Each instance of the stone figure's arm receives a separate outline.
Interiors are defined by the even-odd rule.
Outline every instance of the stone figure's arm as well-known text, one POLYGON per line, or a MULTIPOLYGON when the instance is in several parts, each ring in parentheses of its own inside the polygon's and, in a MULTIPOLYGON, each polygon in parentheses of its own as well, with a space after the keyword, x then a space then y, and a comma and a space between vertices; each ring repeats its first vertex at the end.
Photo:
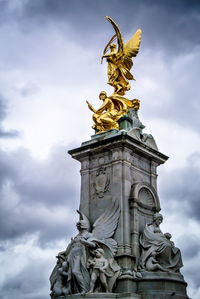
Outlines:
POLYGON ((87 242, 84 238, 83 240, 82 238, 81 243, 87 246, 92 248, 96 248, 96 244, 94 242, 90 241, 87 240, 87 242))
POLYGON ((66 271, 62 271, 61 275, 62 274, 64 276, 68 276, 68 273, 66 271))
POLYGON ((108 262, 106 258, 104 261, 104 266, 100 268, 102 269, 100 270, 105 270, 108 266, 108 262))
POLYGON ((94 261, 93 261, 90 259, 88 259, 87 264, 87 268, 89 268, 93 266, 95 264, 94 261))
POLYGON ((152 258, 151 262, 152 260, 152 263, 156 264, 157 262, 158 261, 154 258, 152 258))

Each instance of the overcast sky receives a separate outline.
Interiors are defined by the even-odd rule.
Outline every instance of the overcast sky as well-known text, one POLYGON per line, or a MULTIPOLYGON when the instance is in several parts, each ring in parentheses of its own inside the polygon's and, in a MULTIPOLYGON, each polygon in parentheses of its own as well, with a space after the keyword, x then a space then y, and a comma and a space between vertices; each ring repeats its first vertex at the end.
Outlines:
POLYGON ((105 20, 105 15, 112 17, 119 26, 126 42, 138 28, 142 28, 142 41, 140 51, 134 62, 133 73, 136 80, 127 95, 130 99, 137 98, 142 102, 138 115, 146 127, 145 132, 153 135, 158 145, 159 150, 171 158, 159 170, 158 187, 164 221, 161 230, 171 232, 176 245, 182 251, 184 266, 182 271, 188 284, 188 294, 193 299, 200 299, 200 123, 199 79, 200 75, 200 1, 168 0, 142 0, 138 1, 130 0, 0 0, 0 299, 49 299, 49 276, 56 261, 55 255, 65 248, 70 238, 76 234, 75 225, 78 218, 75 211, 79 204, 80 175, 79 171, 80 165, 67 154, 68 150, 80 145, 82 141, 89 140, 93 132, 91 114, 84 100, 89 100, 96 109, 100 104, 97 96, 101 90, 106 90, 110 95, 112 88, 107 85, 106 64, 99 64, 103 49, 113 34, 113 27, 105 20))

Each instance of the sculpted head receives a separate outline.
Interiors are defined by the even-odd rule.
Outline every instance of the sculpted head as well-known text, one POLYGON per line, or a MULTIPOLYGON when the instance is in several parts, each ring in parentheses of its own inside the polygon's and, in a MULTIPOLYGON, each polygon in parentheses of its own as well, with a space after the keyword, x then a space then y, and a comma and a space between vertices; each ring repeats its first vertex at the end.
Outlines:
POLYGON ((153 222, 158 226, 162 223, 163 219, 163 218, 162 214, 158 213, 155 213, 153 216, 153 222))
POLYGON ((116 50, 117 45, 114 43, 110 45, 110 49, 112 53, 113 52, 116 50))
POLYGON ((78 212, 80 216, 80 220, 76 223, 76 226, 79 231, 80 232, 84 230, 85 230, 89 231, 90 229, 90 223, 88 219, 81 211, 77 210, 77 212, 78 212))
POLYGON ((95 253, 96 257, 100 257, 104 255, 104 250, 101 248, 99 248, 95 250, 95 253))
POLYGON ((105 91, 101 91, 99 95, 100 100, 105 100, 107 97, 107 93, 105 91))
POLYGON ((85 230, 89 230, 89 227, 87 222, 83 220, 80 220, 80 221, 76 223, 76 226, 79 231, 85 230))
POLYGON ((169 241, 172 237, 173 236, 169 233, 165 233, 164 235, 169 241))

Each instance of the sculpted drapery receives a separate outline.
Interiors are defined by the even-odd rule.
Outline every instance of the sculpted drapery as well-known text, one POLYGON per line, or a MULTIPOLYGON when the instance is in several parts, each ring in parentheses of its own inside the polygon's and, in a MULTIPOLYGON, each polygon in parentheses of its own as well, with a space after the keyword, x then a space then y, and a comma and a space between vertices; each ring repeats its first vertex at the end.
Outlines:
MULTIPOLYGON (((114 233, 118 222, 120 210, 118 205, 115 202, 111 207, 104 212, 94 223, 91 231, 90 223, 86 216, 78 210, 80 216, 80 220, 77 224, 77 228, 79 232, 76 237, 72 239, 66 250, 57 254, 58 261, 50 277, 52 296, 53 299, 57 296, 75 294, 84 294, 94 290, 96 286, 91 281, 91 270, 87 261, 94 259, 95 251, 101 248, 104 253, 104 259, 106 260, 107 266, 105 272, 108 277, 107 280, 107 290, 111 292, 116 280, 120 273, 120 268, 114 258, 117 248, 117 244, 115 240, 111 238, 114 233), (109 272, 113 275, 108 275, 109 272)), ((99 288, 101 291, 105 291, 100 284, 99 288)))
POLYGON ((164 269, 175 272, 179 270, 183 265, 180 251, 177 247, 176 248, 171 240, 170 242, 171 236, 169 233, 163 234, 159 227, 163 219, 162 214, 156 213, 153 218, 153 222, 151 224, 147 224, 145 228, 143 233, 140 238, 140 243, 142 250, 139 264, 139 268, 145 270, 146 268, 146 264, 149 258, 154 255, 157 262, 160 266, 161 265, 164 269))

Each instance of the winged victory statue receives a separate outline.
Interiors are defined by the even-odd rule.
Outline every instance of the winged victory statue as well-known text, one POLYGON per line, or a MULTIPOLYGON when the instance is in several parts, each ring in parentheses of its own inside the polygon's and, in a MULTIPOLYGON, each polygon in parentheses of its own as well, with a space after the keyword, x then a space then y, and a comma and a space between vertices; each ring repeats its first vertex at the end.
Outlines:
POLYGON ((106 18, 112 25, 115 31, 114 36, 110 40, 104 49, 101 61, 102 62, 104 58, 107 60, 108 66, 107 74, 108 76, 108 84, 114 87, 114 93, 108 97, 105 91, 102 91, 99 96, 99 97, 103 102, 102 106, 98 109, 96 111, 88 101, 87 102, 88 106, 90 110, 94 112, 93 117, 94 123, 93 127, 97 134, 108 130, 115 129, 119 129, 119 125, 118 120, 124 115, 133 107, 136 111, 139 109, 139 100, 135 99, 134 100, 130 100, 124 97, 126 91, 130 90, 130 80, 135 80, 133 76, 130 71, 133 65, 132 58, 137 56, 140 47, 141 39, 141 31, 139 28, 129 41, 125 44, 121 33, 117 25, 110 17, 106 16, 106 18), (112 42, 117 38, 117 44, 112 42), (109 53, 106 52, 110 49, 109 53))
POLYGON ((112 292, 115 283, 121 272, 121 269, 114 258, 117 250, 117 242, 112 238, 118 223, 120 213, 120 209, 118 204, 115 201, 91 226, 89 219, 80 211, 76 211, 80 214, 80 219, 77 223, 78 234, 73 238, 65 251, 60 252, 57 256, 57 263, 52 272, 50 277, 51 289, 51 295, 52 299, 62 296, 73 294, 81 294, 83 295, 87 293, 98 292, 112 292))

